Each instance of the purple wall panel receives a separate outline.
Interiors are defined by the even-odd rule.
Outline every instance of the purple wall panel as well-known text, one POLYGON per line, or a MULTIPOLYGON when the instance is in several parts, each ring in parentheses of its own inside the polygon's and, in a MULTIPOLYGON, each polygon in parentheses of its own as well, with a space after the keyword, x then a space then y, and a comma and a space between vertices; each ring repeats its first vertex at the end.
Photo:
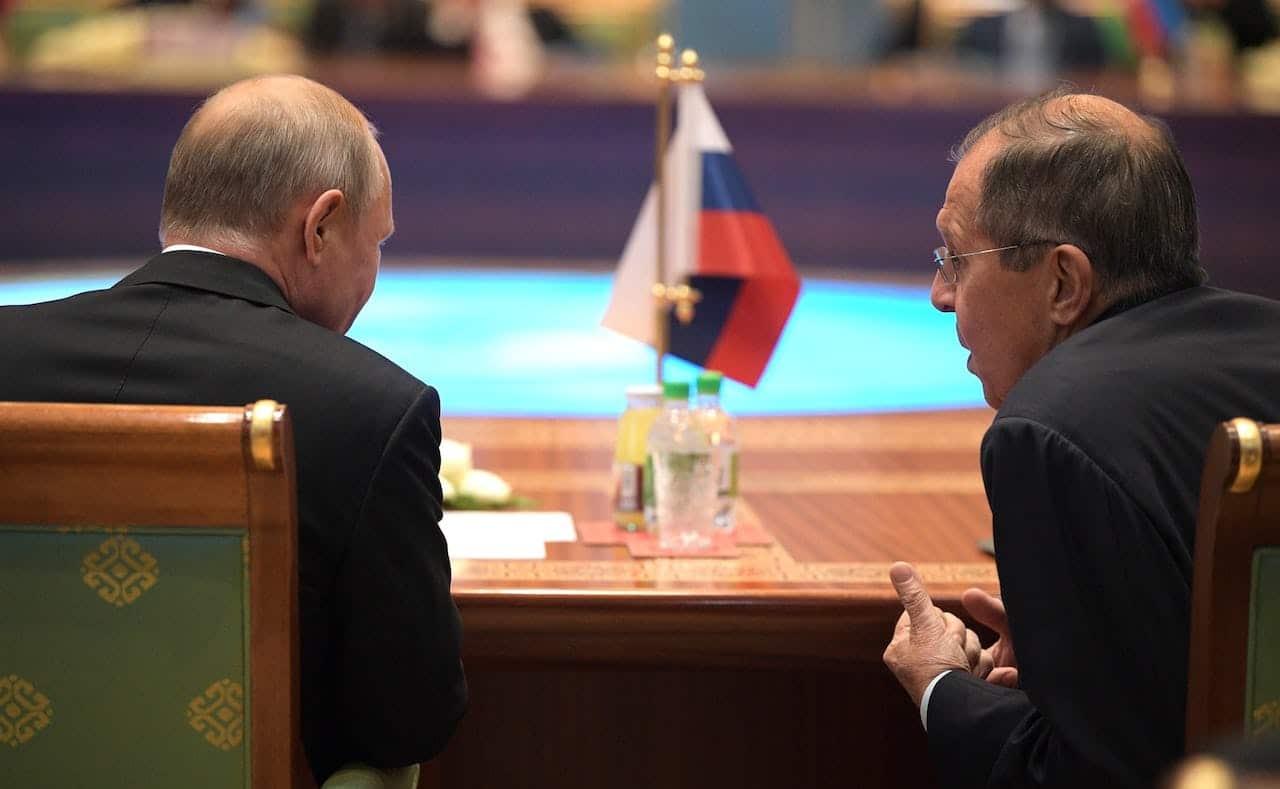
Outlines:
MULTIPOLYGON (((398 232, 388 248, 391 255, 445 255, 550 259, 612 259, 620 253, 651 176, 651 108, 634 103, 538 100, 511 104, 442 98, 357 100, 379 127, 393 172, 398 232)), ((718 111, 751 187, 798 265, 903 273, 928 273, 928 252, 937 242, 932 222, 950 173, 946 150, 989 108, 953 109, 858 106, 767 105, 718 102, 718 111)), ((0 206, 0 256, 10 260, 146 255, 156 248, 156 224, 168 152, 183 124, 200 99, 197 95, 51 93, 0 90, 0 171, 6 179, 0 206)), ((1280 118, 1237 115, 1175 115, 1169 119, 1185 153, 1200 198, 1204 259, 1217 284, 1280 296, 1280 276, 1276 276, 1274 184, 1280 173, 1280 118)))

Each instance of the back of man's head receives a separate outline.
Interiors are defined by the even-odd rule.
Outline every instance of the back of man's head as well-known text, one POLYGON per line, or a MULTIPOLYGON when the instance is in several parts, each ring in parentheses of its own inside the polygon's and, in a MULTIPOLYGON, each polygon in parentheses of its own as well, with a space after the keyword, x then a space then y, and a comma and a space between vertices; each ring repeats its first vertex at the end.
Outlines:
MULTIPOLYGON (((982 121, 952 152, 956 162, 989 134, 1001 147, 984 169, 977 225, 998 247, 1039 240, 1077 245, 1090 257, 1102 296, 1110 303, 1138 303, 1206 281, 1206 273, 1199 263, 1198 223, 1194 193, 1183 160, 1167 127, 1157 119, 1138 115, 1107 98, 1057 91, 1010 106, 982 121)), ((1042 256, 1043 248, 1031 246, 1002 255, 1007 267, 1024 270, 1042 256)))
POLYGON ((256 245, 282 229, 289 210, 301 200, 312 199, 327 189, 340 189, 357 216, 373 201, 383 178, 374 130, 360 111, 335 91, 300 76, 269 76, 237 82, 210 97, 187 123, 172 152, 165 187, 161 219, 161 238, 208 244, 256 245))

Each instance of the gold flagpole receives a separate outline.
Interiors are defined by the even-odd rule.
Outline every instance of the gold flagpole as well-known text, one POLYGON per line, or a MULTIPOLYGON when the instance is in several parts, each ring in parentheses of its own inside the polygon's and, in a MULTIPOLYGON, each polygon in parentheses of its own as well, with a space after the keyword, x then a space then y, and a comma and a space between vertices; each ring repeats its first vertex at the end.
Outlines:
POLYGON ((698 66, 698 55, 692 50, 687 49, 682 52, 680 67, 675 67, 674 60, 675 41, 669 33, 662 33, 657 40, 657 65, 655 73, 659 81, 656 110, 655 157, 655 181, 657 220, 656 278, 652 289, 655 300, 655 328, 656 380, 658 385, 662 386, 664 362, 669 346, 669 335, 667 314, 674 304, 678 320, 686 325, 693 320, 694 306, 701 298, 701 293, 685 284, 667 287, 667 202, 665 176, 665 155, 671 135, 671 87, 677 83, 701 81, 705 74, 698 66))
POLYGON ((659 81, 656 110, 655 157, 655 181, 657 220, 656 275, 654 288, 655 302, 655 326, 656 382, 660 387, 663 383, 664 361, 668 346, 668 329, 666 316, 669 305, 664 296, 667 271, 667 223, 665 169, 665 155, 671 133, 671 89, 676 71, 673 67, 675 42, 670 33, 662 33, 657 40, 657 65, 655 73, 659 81))

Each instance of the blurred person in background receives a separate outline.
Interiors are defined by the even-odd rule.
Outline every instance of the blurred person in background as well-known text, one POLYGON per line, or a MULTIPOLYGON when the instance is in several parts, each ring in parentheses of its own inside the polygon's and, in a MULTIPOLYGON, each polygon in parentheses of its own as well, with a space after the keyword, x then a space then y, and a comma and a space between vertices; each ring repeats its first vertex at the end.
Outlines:
MULTIPOLYGON (((445 57, 466 57, 470 52, 480 17, 486 5, 493 4, 493 0, 317 0, 304 32, 304 40, 311 51, 322 54, 368 52, 437 55, 445 57)), ((568 27, 555 11, 508 0, 497 1, 517 6, 519 12, 527 15, 529 23, 543 45, 577 45, 568 27)))
POLYGON ((1280 33, 1275 13, 1267 0, 1186 0, 1186 4, 1195 16, 1206 16, 1217 19, 1227 31, 1237 54, 1252 49, 1264 46, 1275 40, 1280 33))
POLYGON ((1066 72, 1095 71, 1108 64, 1100 29, 1092 18, 1069 12, 1056 0, 1028 0, 1020 7, 1005 14, 978 17, 969 21, 957 34, 954 43, 955 52, 963 58, 980 59, 1010 76, 1022 87, 1032 90, 1044 89, 1059 74, 1066 72))

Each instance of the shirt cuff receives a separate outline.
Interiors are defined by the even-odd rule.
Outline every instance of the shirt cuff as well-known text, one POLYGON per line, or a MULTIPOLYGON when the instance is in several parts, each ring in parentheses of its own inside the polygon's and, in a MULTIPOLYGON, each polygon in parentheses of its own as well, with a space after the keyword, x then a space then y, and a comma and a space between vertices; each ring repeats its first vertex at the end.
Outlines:
POLYGON ((922 701, 920 707, 920 715, 922 726, 927 732, 928 708, 932 692, 939 681, 952 670, 946 670, 937 675, 928 685, 922 697, 922 701))

